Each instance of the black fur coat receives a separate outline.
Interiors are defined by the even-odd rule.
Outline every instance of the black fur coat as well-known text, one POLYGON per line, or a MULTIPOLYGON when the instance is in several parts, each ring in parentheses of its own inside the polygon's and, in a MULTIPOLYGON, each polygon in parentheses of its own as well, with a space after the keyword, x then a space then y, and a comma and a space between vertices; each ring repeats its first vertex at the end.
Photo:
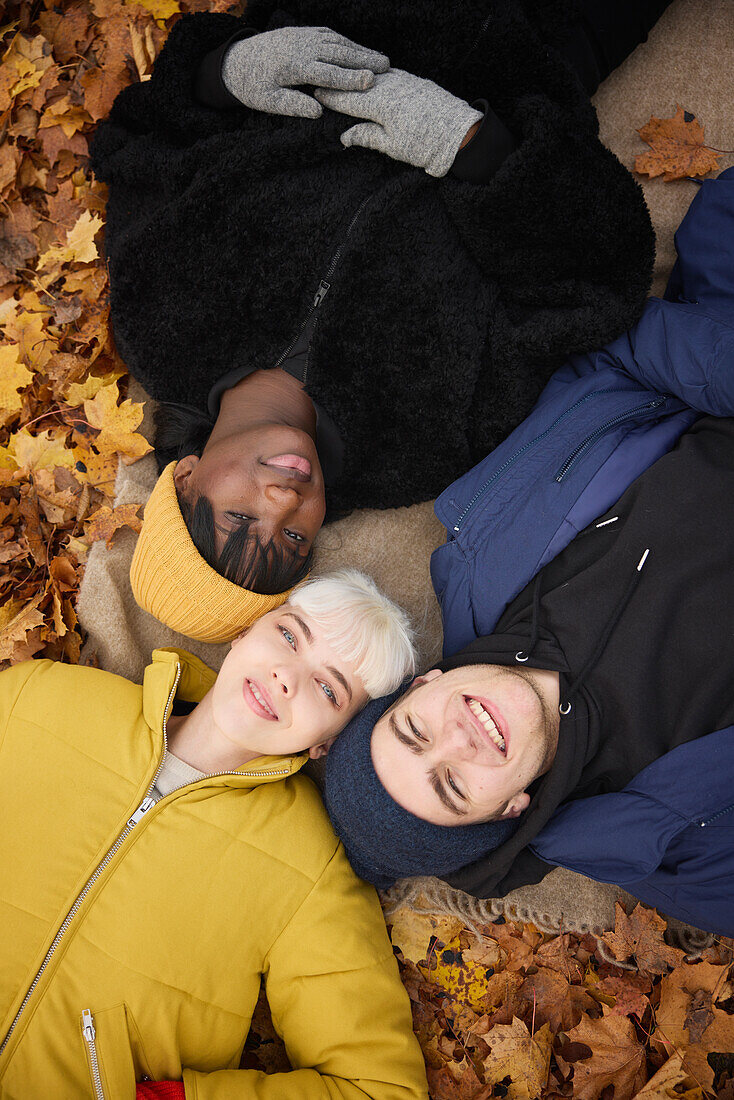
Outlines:
POLYGON ((518 146, 486 185, 431 176, 372 151, 340 146, 339 135, 352 121, 329 110, 317 121, 269 115, 244 108, 216 111, 196 103, 192 84, 203 57, 239 29, 231 15, 187 15, 173 29, 150 80, 123 90, 93 143, 93 166, 110 187, 107 236, 114 332, 121 355, 152 397, 204 407, 213 381, 240 365, 273 366, 294 338, 325 275, 330 286, 321 306, 310 349, 306 389, 337 423, 345 443, 344 475, 330 491, 329 508, 394 507, 432 498, 501 440, 528 412, 550 374, 568 355, 604 344, 636 321, 648 288, 655 245, 641 189, 598 139, 596 116, 577 78, 554 49, 569 31, 571 6, 564 0, 465 0, 442 4, 429 0, 292 0, 288 17, 268 3, 251 4, 246 23, 262 29, 293 21, 328 26, 389 55, 392 65, 430 78, 468 101, 485 98, 518 139, 518 146))

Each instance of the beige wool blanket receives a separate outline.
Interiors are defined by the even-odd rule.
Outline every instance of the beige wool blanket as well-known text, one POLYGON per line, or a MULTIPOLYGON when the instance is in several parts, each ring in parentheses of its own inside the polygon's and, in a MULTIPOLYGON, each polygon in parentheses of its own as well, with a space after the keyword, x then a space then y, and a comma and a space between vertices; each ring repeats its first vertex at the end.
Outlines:
MULTIPOLYGON (((734 7, 730 0, 675 0, 644 43, 603 84, 594 98, 600 122, 601 138, 628 168, 636 156, 647 148, 635 133, 652 116, 669 117, 679 104, 705 124, 707 140, 719 149, 734 149, 734 7)), ((429 667, 441 653, 440 615, 430 582, 430 552, 444 540, 444 530, 433 514, 431 502, 394 510, 358 512, 322 530, 317 540, 315 574, 350 565, 364 570, 409 612, 418 629, 422 666, 429 667)), ((135 605, 128 577, 136 537, 129 529, 118 533, 110 550, 100 541, 90 551, 79 598, 78 615, 88 638, 84 653, 87 660, 94 654, 102 667, 139 682, 153 647, 174 645, 191 650, 216 669, 220 667, 227 647, 194 642, 166 628, 135 605)), ((458 913, 469 923, 504 915, 530 921, 543 930, 598 932, 614 927, 614 899, 630 900, 620 891, 562 869, 553 870, 539 885, 516 890, 506 898, 480 902, 451 890, 436 879, 405 880, 390 891, 387 901, 458 913)), ((675 258, 673 235, 696 190, 696 183, 684 181, 666 183, 659 179, 642 181, 655 229, 657 249, 652 293, 661 295, 675 258)), ((145 503, 157 478, 154 459, 151 454, 132 466, 120 466, 116 486, 116 503, 145 503)), ((694 950, 706 941, 706 936, 672 922, 683 945, 694 950)), ((147 402, 143 431, 150 437, 153 404, 133 382, 130 396, 147 402)), ((733 162, 722 157, 722 168, 733 162)))

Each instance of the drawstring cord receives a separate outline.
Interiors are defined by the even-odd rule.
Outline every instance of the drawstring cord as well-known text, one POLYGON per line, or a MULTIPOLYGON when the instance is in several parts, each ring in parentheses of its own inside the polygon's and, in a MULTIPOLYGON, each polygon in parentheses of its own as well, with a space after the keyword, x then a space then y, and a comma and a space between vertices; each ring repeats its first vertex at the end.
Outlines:
MULTIPOLYGON (((611 636, 635 591, 640 579, 641 572, 651 551, 646 547, 616 607, 610 616, 597 642, 596 646, 568 690, 566 701, 559 704, 559 711, 562 716, 568 715, 572 708, 571 700, 601 656, 611 636)), ((536 576, 533 594, 533 607, 530 639, 526 651, 520 650, 515 657, 516 661, 523 663, 528 660, 539 638, 542 571, 536 576)))

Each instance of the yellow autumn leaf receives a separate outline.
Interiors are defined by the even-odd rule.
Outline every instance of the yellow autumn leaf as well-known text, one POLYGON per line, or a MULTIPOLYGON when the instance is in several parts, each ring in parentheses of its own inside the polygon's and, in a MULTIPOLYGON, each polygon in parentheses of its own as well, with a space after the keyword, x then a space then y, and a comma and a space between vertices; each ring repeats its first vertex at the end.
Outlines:
POLYGON ((548 1080, 553 1037, 547 1022, 531 1036, 526 1025, 519 1018, 514 1018, 510 1024, 497 1024, 483 1037, 491 1050, 484 1062, 486 1084, 495 1085, 502 1081, 505 1090, 502 1094, 508 1100, 538 1100, 548 1080))
POLYGON ((62 396, 66 403, 72 407, 78 406, 91 399, 103 388, 110 385, 125 374, 124 370, 119 367, 101 376, 91 375, 82 383, 72 382, 62 396))
POLYGON ((70 138, 91 121, 86 111, 71 104, 69 95, 66 95, 46 108, 39 123, 39 129, 49 128, 56 125, 60 125, 66 137, 70 138))
POLYGON ((75 446, 72 451, 74 467, 77 473, 83 475, 84 482, 92 488, 96 489, 109 497, 113 496, 118 464, 117 455, 113 452, 106 451, 100 454, 90 447, 80 446, 75 446))
MULTIPOLYGON (((486 1011, 488 996, 488 986, 487 982, 488 964, 483 958, 473 957, 471 952, 463 952, 458 934, 443 946, 439 948, 428 957, 427 965, 419 966, 420 971, 432 982, 454 999, 468 1005, 476 1011, 486 1011)), ((499 961, 499 947, 494 962, 499 961)))
POLYGON ((429 950, 429 945, 434 937, 444 945, 456 937, 464 925, 461 919, 443 914, 429 914, 417 912, 409 906, 403 906, 388 917, 388 922, 391 926, 391 941, 400 951, 403 957, 415 963, 425 960, 429 950))
POLYGON ((177 0, 137 0, 138 4, 150 12, 158 20, 165 21, 173 15, 178 14, 181 10, 177 0))
POLYGON ((65 434, 55 435, 52 428, 35 436, 30 433, 26 427, 11 436, 6 451, 15 461, 18 467, 29 472, 40 468, 73 467, 72 452, 64 446, 65 434))
POLYGON ((69 231, 64 245, 53 247, 45 252, 40 258, 38 266, 39 271, 56 264, 60 264, 76 262, 88 263, 98 258, 98 252, 94 241, 94 237, 104 223, 100 217, 85 210, 80 216, 75 224, 69 231))
POLYGON ((22 408, 22 399, 18 391, 30 385, 33 379, 33 373, 26 368, 20 361, 18 345, 5 345, 0 348, 0 424, 5 424, 16 413, 22 408))
POLYGON ((42 370, 48 362, 53 352, 58 347, 57 343, 44 327, 44 314, 25 311, 16 314, 13 318, 8 320, 5 326, 5 335, 17 341, 17 351, 20 358, 31 370, 42 370))
POLYGON ((85 415, 89 423, 100 430, 100 435, 95 441, 95 446, 99 452, 117 452, 126 464, 130 464, 149 452, 152 448, 145 438, 135 431, 143 419, 143 404, 127 399, 121 405, 117 405, 118 388, 116 383, 112 386, 105 386, 91 399, 84 402, 85 415))

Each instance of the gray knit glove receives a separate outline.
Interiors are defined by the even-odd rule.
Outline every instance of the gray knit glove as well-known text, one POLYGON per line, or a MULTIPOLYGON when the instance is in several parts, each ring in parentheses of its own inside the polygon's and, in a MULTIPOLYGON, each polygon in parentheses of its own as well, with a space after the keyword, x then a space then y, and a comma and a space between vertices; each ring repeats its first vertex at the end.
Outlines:
POLYGON ((366 91, 339 91, 318 87, 313 95, 325 106, 345 114, 370 120, 351 127, 340 136, 344 147, 358 145, 381 152, 393 158, 425 169, 428 174, 438 177, 445 176, 451 167, 463 139, 473 124, 483 117, 482 113, 429 80, 420 78, 402 70, 393 68, 375 77, 374 85, 366 91))
POLYGON ((313 85, 346 91, 364 91, 374 83, 376 73, 386 72, 390 60, 382 54, 359 45, 326 27, 289 27, 262 33, 236 42, 226 52, 222 67, 222 78, 227 90, 246 106, 267 113, 314 118, 322 114, 322 106, 309 95, 293 88, 299 85, 313 85))

